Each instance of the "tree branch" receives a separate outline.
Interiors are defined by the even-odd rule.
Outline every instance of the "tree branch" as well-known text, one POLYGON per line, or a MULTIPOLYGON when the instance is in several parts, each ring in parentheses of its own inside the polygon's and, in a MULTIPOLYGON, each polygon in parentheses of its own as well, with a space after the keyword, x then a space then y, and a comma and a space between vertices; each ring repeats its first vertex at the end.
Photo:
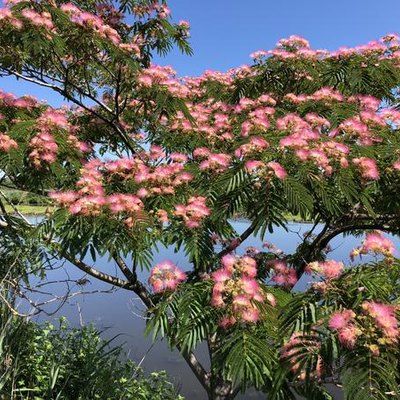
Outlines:
POLYGON ((151 308, 155 306, 151 295, 145 286, 138 280, 137 275, 135 271, 131 271, 123 259, 116 255, 114 255, 113 258, 121 271, 125 276, 128 280, 131 286, 133 291, 137 294, 147 308, 151 308))
MULTIPOLYGON (((65 90, 56 85, 48 83, 42 79, 35 77, 36 78, 29 77, 12 70, 5 68, 2 69, 8 73, 8 74, 43 87, 48 88, 60 94, 67 99, 89 112, 93 115, 98 118, 111 127, 118 135, 121 139, 125 145, 133 154, 137 153, 129 141, 126 137, 125 132, 122 131, 121 128, 112 121, 105 117, 100 113, 96 111, 92 108, 87 106, 81 101, 77 99, 71 95, 65 90)), ((98 104, 113 116, 113 120, 115 120, 115 116, 110 109, 97 99, 92 96, 90 96, 86 93, 82 93, 82 95, 92 100, 98 104)))
POLYGON ((64 252, 59 254, 74 265, 79 269, 91 276, 102 281, 113 285, 127 290, 134 291, 134 286, 128 281, 126 281, 112 275, 107 274, 87 265, 87 264, 80 260, 64 252))
POLYGON ((217 254, 217 257, 220 258, 229 253, 235 250, 239 247, 241 243, 245 241, 254 231, 256 227, 256 226, 253 222, 238 238, 233 240, 231 244, 217 254))
POLYGON ((373 218, 367 215, 359 214, 354 215, 341 217, 341 220, 331 224, 327 223, 322 230, 313 241, 307 247, 299 246, 297 252, 298 254, 294 256, 298 279, 302 276, 307 264, 319 258, 322 251, 326 248, 330 241, 339 235, 348 232, 360 230, 371 230, 376 229, 394 233, 399 231, 399 216, 380 216, 373 218))
POLYGON ((181 353, 186 362, 191 369, 194 374, 205 390, 209 393, 211 388, 210 379, 210 374, 206 372, 206 371, 202 365, 197 359, 193 352, 186 353, 182 353, 181 351, 181 347, 178 345, 176 345, 177 348, 181 353))

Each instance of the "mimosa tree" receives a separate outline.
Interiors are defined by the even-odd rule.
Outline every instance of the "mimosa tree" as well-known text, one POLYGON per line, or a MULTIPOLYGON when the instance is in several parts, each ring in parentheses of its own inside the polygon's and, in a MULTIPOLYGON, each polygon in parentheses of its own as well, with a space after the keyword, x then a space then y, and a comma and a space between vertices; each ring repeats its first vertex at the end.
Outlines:
MULTIPOLYGON (((135 293, 144 303, 149 317, 148 328, 179 350, 211 399, 231 399, 250 386, 266 393, 269 399, 291 399, 297 393, 308 399, 330 399, 325 383, 342 384, 347 400, 399 398, 399 265, 393 245, 384 233, 400 234, 400 113, 397 108, 400 73, 400 40, 393 34, 367 45, 335 51, 313 50, 305 39, 295 36, 279 41, 274 50, 253 53, 253 64, 222 72, 207 71, 201 77, 179 78, 171 67, 152 64, 152 53, 164 54, 175 46, 190 55, 188 22, 171 23, 167 4, 156 1, 9 1, 0 12, 0 73, 53 90, 70 102, 58 110, 29 97, 18 98, 3 91, 0 95, 0 163, 3 184, 53 199, 58 208, 35 227, 5 213, 6 195, 2 201, 4 231, 19 229, 16 237, 59 259, 66 260, 91 277, 135 293), (262 239, 279 226, 285 228, 293 215, 315 224, 293 254, 284 254, 268 242, 262 249, 240 247, 252 234, 262 239), (336 236, 366 233, 365 240, 352 254, 354 261, 350 267, 329 258, 329 244, 336 236), (171 259, 154 266, 152 259, 157 243, 184 251, 192 268, 184 272, 171 259), (120 271, 119 275, 95 268, 97 255, 107 254, 120 271), (208 370, 197 359, 193 351, 200 342, 207 342, 211 366, 208 370), (239 235, 231 222, 239 214, 249 219, 249 228, 239 235), (308 274, 311 282, 303 293, 293 290, 298 280, 308 274), (138 280, 138 268, 149 268, 149 282, 138 280), (363 261, 368 253, 376 256, 373 263, 363 261), (94 262, 86 263, 88 253, 94 262)), ((8 258, 16 246, 4 246, 8 258)), ((24 269, 30 261, 17 264, 24 269)))

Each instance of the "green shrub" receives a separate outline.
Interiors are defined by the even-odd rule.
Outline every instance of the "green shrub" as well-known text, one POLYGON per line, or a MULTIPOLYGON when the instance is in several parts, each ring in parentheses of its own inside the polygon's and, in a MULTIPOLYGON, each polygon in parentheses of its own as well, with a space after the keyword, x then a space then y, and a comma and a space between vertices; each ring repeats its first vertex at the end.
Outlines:
POLYGON ((131 361, 123 361, 121 347, 110 347, 110 342, 102 339, 98 331, 92 325, 81 329, 70 329, 65 319, 60 320, 60 326, 56 327, 48 323, 42 326, 13 317, 1 320, 0 345, 0 399, 65 400, 172 400, 183 399, 172 384, 167 381, 166 372, 154 372, 147 376, 131 361))

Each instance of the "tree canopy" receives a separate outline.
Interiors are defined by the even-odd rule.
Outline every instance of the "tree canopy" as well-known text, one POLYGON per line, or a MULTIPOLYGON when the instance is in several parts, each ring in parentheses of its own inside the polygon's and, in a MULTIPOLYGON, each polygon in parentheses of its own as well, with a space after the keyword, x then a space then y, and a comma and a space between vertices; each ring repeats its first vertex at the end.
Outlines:
POLYGON ((269 399, 290 399, 297 393, 308 399, 331 399, 326 383, 342 385, 347 399, 383 399, 399 397, 400 370, 398 360, 399 265, 394 247, 384 233, 400 234, 400 154, 398 92, 400 77, 400 38, 393 33, 365 45, 333 51, 313 50, 306 39, 296 36, 280 40, 274 49, 252 53, 253 63, 224 72, 206 71, 201 77, 178 77, 172 67, 152 64, 153 54, 165 54, 175 46, 190 56, 188 21, 173 23, 165 1, 8 1, 0 11, 0 76, 11 76, 51 89, 69 101, 59 110, 28 96, 0 92, 0 164, 2 185, 52 198, 57 209, 36 226, 5 212, 6 195, 1 193, 3 253, 9 257, 19 248, 30 247, 18 257, 23 272, 30 264, 50 255, 67 260, 90 276, 136 293, 142 300, 150 317, 148 328, 156 336, 165 336, 173 347, 178 348, 211 399, 229 399, 250 386, 266 392, 269 399), (293 254, 285 254, 267 241, 262 249, 247 248, 244 254, 240 245, 253 234, 263 239, 278 226, 285 228, 294 215, 315 224, 293 254), (329 242, 340 234, 367 234, 360 248, 353 250, 351 267, 329 258, 329 242), (159 243, 184 251, 192 267, 184 273, 171 259, 154 266, 152 255, 159 243), (118 277, 84 263, 88 253, 95 263, 97 255, 108 254, 120 269, 118 277), (200 342, 208 342, 212 369, 206 371, 192 352, 200 342), (235 231, 231 220, 239 215, 248 219, 249 227, 242 235, 235 231), (304 273, 315 277, 303 294, 293 289, 304 273), (148 283, 137 280, 137 268, 151 269, 148 283), (367 254, 377 256, 371 264, 359 258, 367 254))

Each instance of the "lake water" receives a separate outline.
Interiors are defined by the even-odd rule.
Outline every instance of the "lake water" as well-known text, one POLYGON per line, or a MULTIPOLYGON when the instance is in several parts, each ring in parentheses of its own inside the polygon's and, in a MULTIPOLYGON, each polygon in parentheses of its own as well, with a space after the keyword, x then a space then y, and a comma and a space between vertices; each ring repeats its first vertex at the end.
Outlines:
MULTIPOLYGON (((91 292, 96 291, 109 291, 105 293, 94 293, 73 297, 58 310, 54 316, 48 317, 41 315, 35 319, 40 321, 47 320, 55 321, 61 316, 66 316, 72 326, 94 323, 98 329, 104 331, 104 336, 109 338, 119 335, 114 344, 123 344, 129 357, 136 362, 141 364, 146 371, 159 370, 167 370, 172 380, 180 389, 182 394, 189 400, 206 400, 205 392, 183 360, 178 352, 169 350, 165 342, 161 341, 152 344, 151 338, 144 337, 143 333, 145 322, 141 314, 143 309, 140 302, 132 292, 121 289, 110 292, 110 286, 87 276, 69 263, 65 263, 62 267, 48 273, 47 281, 59 281, 51 285, 51 292, 61 295, 65 293, 67 283, 58 283, 64 280, 72 280, 84 277, 90 280, 83 288, 76 285, 69 286, 71 293, 83 290, 91 292)), ((292 252, 301 240, 302 234, 311 228, 311 224, 299 223, 289 223, 287 232, 282 228, 276 228, 273 234, 267 234, 265 240, 274 244, 286 252, 292 252)), ((349 262, 349 254, 352 249, 360 244, 361 238, 347 237, 340 236, 331 242, 333 250, 329 258, 349 262)), ((154 264, 166 259, 170 259, 183 269, 188 269, 189 265, 183 253, 175 254, 172 248, 162 248, 154 258, 154 264)), ((105 272, 115 275, 119 275, 115 264, 104 258, 99 258, 94 265, 91 259, 87 257, 86 262, 105 272)), ((254 236, 244 242, 239 250, 249 246, 261 247, 262 241, 254 236)), ((206 367, 210 363, 204 349, 200 346, 195 352, 199 359, 206 367)), ((265 399, 265 395, 249 392, 237 398, 246 399, 265 399)), ((235 221, 233 224, 239 233, 244 231, 248 226, 247 222, 235 221)), ((305 277, 295 287, 300 290, 306 287, 309 278, 305 277)), ((139 272, 138 276, 146 282, 149 275, 148 271, 139 272)), ((58 304, 50 304, 45 309, 50 312, 55 310, 58 304)), ((335 399, 341 399, 340 393, 335 392, 335 399)), ((399 241, 396 237, 395 242, 399 246, 399 241)), ((49 291, 50 287, 46 287, 45 291, 49 291)))

